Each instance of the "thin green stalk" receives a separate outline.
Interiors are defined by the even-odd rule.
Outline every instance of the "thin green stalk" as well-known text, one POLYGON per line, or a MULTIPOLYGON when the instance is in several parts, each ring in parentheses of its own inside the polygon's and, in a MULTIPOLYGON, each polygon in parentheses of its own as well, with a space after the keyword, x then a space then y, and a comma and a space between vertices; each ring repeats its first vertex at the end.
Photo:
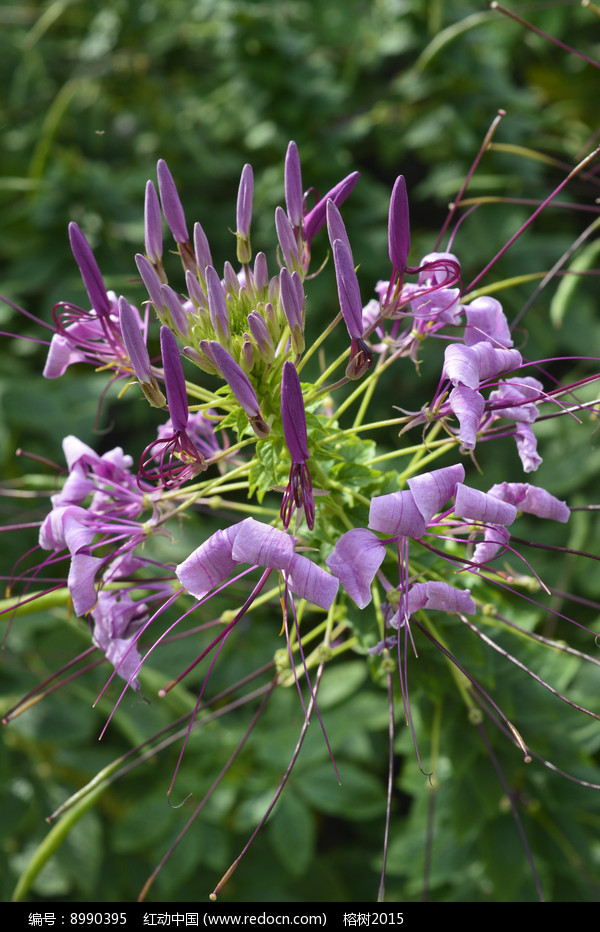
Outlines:
POLYGON ((315 341, 311 347, 304 353, 300 362, 297 367, 298 374, 302 370, 307 361, 335 328, 342 318, 341 310, 334 319, 315 341))
MULTIPOLYGON (((45 839, 38 847, 20 877, 11 898, 12 902, 21 902, 26 896, 39 873, 56 852, 74 826, 96 803, 108 785, 103 785, 88 793, 73 806, 49 832, 45 839)), ((104 773, 116 765, 113 764, 103 772, 104 773)), ((97 780, 100 774, 94 779, 97 780)))

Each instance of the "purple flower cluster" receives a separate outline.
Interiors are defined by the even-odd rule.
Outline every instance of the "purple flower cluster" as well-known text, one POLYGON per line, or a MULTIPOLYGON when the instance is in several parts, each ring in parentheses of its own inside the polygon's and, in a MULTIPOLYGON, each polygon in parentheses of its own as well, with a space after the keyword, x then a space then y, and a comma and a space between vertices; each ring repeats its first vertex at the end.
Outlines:
MULTIPOLYGON (((136 553, 154 533, 159 533, 170 507, 161 501, 161 493, 141 490, 131 470, 133 460, 118 447, 100 456, 74 436, 68 436, 62 443, 69 471, 61 491, 52 497, 52 509, 40 527, 39 548, 52 553, 38 569, 52 565, 66 557, 69 561, 67 585, 75 613, 79 616, 91 615, 93 622, 93 640, 124 679, 129 680, 140 661, 135 644, 136 634, 148 618, 148 600, 133 597, 132 593, 141 588, 149 590, 151 599, 164 599, 171 591, 169 582, 137 579, 135 574, 152 562, 136 553)), ((167 567, 163 567, 168 580, 173 575, 167 567)), ((136 678, 132 685, 140 687, 136 678)))
MULTIPOLYGON (((505 483, 493 486, 488 493, 473 489, 464 484, 465 472, 461 463, 416 476, 408 480, 408 489, 374 497, 370 503, 368 528, 354 528, 341 536, 326 562, 352 600, 361 610, 371 602, 371 588, 391 544, 395 547, 399 562, 399 586, 393 591, 395 609, 388 622, 396 628, 405 623, 412 612, 422 608, 473 613, 476 607, 467 590, 458 590, 443 581, 415 582, 409 570, 409 540, 415 540, 428 547, 427 537, 445 535, 450 527, 455 537, 480 535, 484 538, 475 548, 465 569, 476 571, 508 547, 510 536, 506 528, 516 519, 517 509, 538 516, 564 522, 570 517, 568 507, 545 490, 523 483, 505 483), (452 500, 452 507, 444 508, 452 500)), ((391 605, 389 586, 386 596, 391 605)))

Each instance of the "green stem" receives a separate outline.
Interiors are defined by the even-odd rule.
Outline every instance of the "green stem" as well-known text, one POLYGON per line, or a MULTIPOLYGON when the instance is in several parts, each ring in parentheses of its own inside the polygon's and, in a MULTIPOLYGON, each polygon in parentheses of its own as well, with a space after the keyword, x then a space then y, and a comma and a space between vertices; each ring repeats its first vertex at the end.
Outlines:
MULTIPOLYGON (((74 826, 98 800, 106 788, 106 785, 98 787, 89 794, 87 785, 85 797, 80 799, 61 819, 50 831, 44 840, 38 847, 20 877, 13 893, 11 900, 15 902, 23 901, 39 873, 56 852, 74 826)), ((96 776, 95 781, 116 766, 116 762, 96 776)))

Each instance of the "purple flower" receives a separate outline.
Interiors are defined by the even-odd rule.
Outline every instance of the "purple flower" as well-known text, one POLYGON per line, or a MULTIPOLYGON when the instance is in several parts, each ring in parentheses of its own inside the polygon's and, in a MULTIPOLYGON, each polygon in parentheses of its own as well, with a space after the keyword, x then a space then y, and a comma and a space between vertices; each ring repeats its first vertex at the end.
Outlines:
MULTIPOLYGON (((453 497, 456 487, 464 478, 464 469, 460 463, 414 477, 409 482, 409 489, 373 498, 370 505, 369 518, 369 529, 354 529, 347 532, 338 540, 331 555, 326 562, 332 571, 340 580, 345 590, 361 609, 371 601, 371 584, 385 556, 386 546, 394 541, 400 544, 409 538, 420 538, 425 532, 428 525, 446 502, 453 497), (392 539, 382 542, 373 531, 384 533, 392 539)), ((400 566, 401 578, 405 575, 405 567, 400 566)))
MULTIPOLYGON (((52 308, 56 331, 51 340, 43 374, 47 378, 56 378, 61 376, 71 364, 83 362, 99 367, 113 368, 119 377, 130 376, 129 356, 123 340, 119 324, 119 315, 116 295, 112 291, 107 293, 109 311, 100 315, 95 308, 86 310, 66 302, 60 302, 52 308)), ((140 330, 144 325, 139 321, 140 330)))
POLYGON ((136 645, 136 634, 148 619, 148 608, 145 602, 133 600, 129 592, 103 589, 98 594, 97 601, 91 612, 94 621, 93 634, 93 642, 105 655, 120 677, 130 684, 134 690, 139 691, 140 685, 135 674, 141 663, 141 657, 136 645))
POLYGON ((308 528, 314 530, 315 510, 311 477, 306 461, 309 457, 305 411, 301 387, 296 368, 292 362, 286 361, 283 366, 281 388, 281 412, 284 435, 292 461, 288 484, 284 494, 280 513, 285 529, 289 527, 294 508, 303 508, 308 528))

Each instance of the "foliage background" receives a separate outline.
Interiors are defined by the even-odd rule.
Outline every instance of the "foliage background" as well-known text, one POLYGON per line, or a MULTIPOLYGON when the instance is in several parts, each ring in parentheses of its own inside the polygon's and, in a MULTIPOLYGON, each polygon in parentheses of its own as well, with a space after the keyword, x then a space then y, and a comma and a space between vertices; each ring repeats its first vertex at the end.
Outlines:
MULTIPOLYGON (((283 159, 289 138, 299 145, 305 182, 323 192, 345 173, 359 168, 362 177, 344 211, 364 293, 387 269, 386 209, 393 180, 402 171, 410 188, 414 262, 433 247, 437 231, 496 111, 508 111, 495 141, 542 151, 555 161, 530 160, 510 150, 487 153, 468 193, 543 198, 586 150, 597 129, 597 75, 593 68, 470 0, 280 0, 105 0, 100 9, 81 0, 0 4, 0 174, 2 293, 48 321, 56 300, 84 301, 82 287, 67 244, 66 223, 76 219, 90 239, 109 288, 141 301, 132 258, 143 241, 143 191, 159 157, 166 159, 182 194, 188 218, 202 220, 218 267, 231 253, 237 183, 243 162, 252 162, 256 178, 254 246, 272 252, 274 207, 282 201, 283 159)), ((373 900, 380 861, 387 754, 385 694, 356 658, 327 672, 320 703, 343 774, 344 792, 339 793, 320 734, 313 731, 277 813, 223 895, 239 901, 373 900)), ((536 898, 533 883, 510 811, 477 729, 469 724, 438 656, 425 651, 411 681, 420 734, 439 748, 432 866, 427 896, 440 900, 526 900, 536 898)), ((102 743, 95 741, 111 706, 106 697, 92 713, 91 704, 107 678, 102 666, 2 729, 0 832, 5 863, 0 873, 1 897, 8 900, 18 875, 48 830, 43 819, 105 764, 194 704, 193 687, 162 703, 125 704, 102 743)), ((29 895, 34 900, 131 901, 188 816, 169 808, 164 798, 178 752, 173 748, 110 787, 39 876, 29 895)), ((99 434, 94 429, 101 380, 78 370, 51 384, 40 378, 45 348, 4 338, 0 364, 0 459, 5 488, 27 469, 17 447, 60 461, 61 436, 72 432, 101 451, 121 443, 136 457, 155 421, 144 406, 106 400, 99 434)), ((286 765, 302 722, 297 695, 281 690, 246 752, 152 889, 154 899, 204 899, 249 834, 286 765)), ((522 762, 506 741, 494 744, 508 783, 519 790, 520 807, 547 897, 557 900, 597 899, 599 888, 599 796, 522 762)), ((597 782, 598 728, 537 689, 515 669, 464 637, 463 654, 522 728, 542 736, 541 753, 572 773, 597 782)), ((405 901, 422 899, 430 793, 403 730, 397 742, 397 783, 387 896, 405 901)), ((7 708, 40 679, 89 644, 84 628, 61 613, 45 613, 15 623, 2 656, 2 704, 7 708)), ((563 312, 554 283, 527 314, 528 357, 587 353, 600 344, 594 285, 584 281, 572 289, 562 327, 551 326, 563 312)), ((592 432, 556 421, 539 426, 545 463, 535 479, 572 504, 594 501, 599 462, 592 432)), ((589 215, 551 209, 498 265, 496 277, 548 269, 589 222, 589 215)), ((244 711, 209 724, 187 750, 177 793, 199 800, 248 724, 244 711)), ((531 210, 507 204, 480 208, 463 224, 454 245, 468 283, 531 210)), ((600 57, 598 19, 577 3, 521 4, 528 19, 594 58, 600 57)), ((552 564, 536 553, 536 567, 585 600, 578 619, 598 630, 599 581, 574 559, 552 564)), ((532 652, 526 659, 586 705, 597 691, 597 670, 532 652)), ((273 654, 256 624, 210 682, 215 693, 273 654)), ((421 406, 438 380, 439 361, 425 359, 420 382, 411 374, 388 385, 396 404, 421 406)), ((518 464, 511 448, 482 450, 482 488, 504 478, 518 464)), ((309 322, 315 334, 332 313, 330 270, 314 283, 309 322)), ((184 640, 147 676, 146 692, 155 692, 190 652, 184 640)), ((571 545, 598 553, 598 530, 583 512, 570 525, 571 545)), ((1 536, 3 573, 35 540, 35 531, 1 536)), ((0 506, 4 520, 39 520, 44 505, 3 497, 0 506)), ((39 328, 2 305, 1 329, 39 336, 39 328)), ((527 283, 501 296, 509 317, 518 312, 536 285, 527 283)), ((593 203, 597 185, 594 177, 575 181, 566 197, 593 203)), ((522 605, 505 606, 524 624, 550 624, 522 605)), ((557 377, 594 371, 583 363, 554 367, 557 377)), ((584 637, 562 627, 558 633, 588 647, 584 637)))

